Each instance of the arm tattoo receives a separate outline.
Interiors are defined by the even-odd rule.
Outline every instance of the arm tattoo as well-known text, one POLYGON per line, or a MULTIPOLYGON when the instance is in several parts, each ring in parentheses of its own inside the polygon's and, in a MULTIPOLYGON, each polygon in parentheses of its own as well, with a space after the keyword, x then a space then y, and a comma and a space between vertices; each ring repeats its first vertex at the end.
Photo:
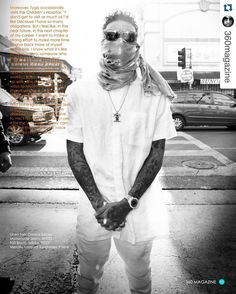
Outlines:
POLYGON ((128 194, 139 199, 141 198, 144 193, 148 188, 151 184, 161 168, 163 160, 164 153, 165 147, 165 139, 160 139, 162 140, 153 141, 152 144, 150 152, 139 172, 135 180, 134 184, 128 194))
POLYGON ((73 141, 67 140, 67 145, 68 161, 71 169, 76 179, 83 190, 85 192, 93 207, 96 210, 103 206, 104 201, 105 201, 102 196, 98 189, 89 166, 86 160, 83 150, 83 143, 71 142, 73 141))

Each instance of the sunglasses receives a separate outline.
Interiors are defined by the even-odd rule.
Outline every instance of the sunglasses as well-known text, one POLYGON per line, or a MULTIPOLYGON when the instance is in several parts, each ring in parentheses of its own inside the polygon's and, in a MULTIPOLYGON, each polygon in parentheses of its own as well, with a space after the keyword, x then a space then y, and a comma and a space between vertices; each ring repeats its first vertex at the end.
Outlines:
POLYGON ((116 41, 117 39, 121 37, 123 40, 129 43, 132 43, 136 41, 137 39, 137 35, 136 33, 131 31, 130 32, 126 32, 110 31, 104 31, 104 35, 106 40, 111 41, 116 41))

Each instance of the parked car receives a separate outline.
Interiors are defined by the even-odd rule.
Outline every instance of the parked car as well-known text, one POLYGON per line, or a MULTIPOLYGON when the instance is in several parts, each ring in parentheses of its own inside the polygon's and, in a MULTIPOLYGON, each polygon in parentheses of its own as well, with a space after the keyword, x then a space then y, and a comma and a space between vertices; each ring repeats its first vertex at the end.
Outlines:
POLYGON ((236 100, 229 96, 219 92, 207 91, 187 90, 189 91, 180 91, 176 92, 177 96, 172 102, 171 105, 172 114, 175 124, 176 130, 180 131, 186 126, 199 126, 203 125, 212 126, 226 126, 232 129, 236 129, 236 100))
POLYGON ((54 111, 51 107, 42 105, 24 103, 17 100, 10 94, 6 91, 0 87, 0 110, 3 116, 2 120, 6 134, 9 140, 12 145, 20 145, 24 143, 28 140, 32 138, 37 138, 42 134, 52 129, 55 121, 54 111))

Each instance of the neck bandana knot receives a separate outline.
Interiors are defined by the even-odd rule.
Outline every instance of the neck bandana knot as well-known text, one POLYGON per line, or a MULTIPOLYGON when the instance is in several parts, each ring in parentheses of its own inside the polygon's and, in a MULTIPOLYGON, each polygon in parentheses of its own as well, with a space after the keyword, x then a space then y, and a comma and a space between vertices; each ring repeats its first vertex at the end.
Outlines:
POLYGON ((141 73, 145 96, 156 95, 159 91, 166 96, 171 100, 176 96, 165 79, 161 75, 160 73, 155 71, 148 63, 146 63, 139 52, 140 47, 137 42, 129 43, 122 39, 119 43, 105 40, 102 41, 102 51, 103 57, 100 61, 100 66, 101 70, 98 74, 98 80, 103 89, 108 91, 119 88, 123 87, 130 84, 135 80, 137 76, 136 70, 139 66, 141 73))

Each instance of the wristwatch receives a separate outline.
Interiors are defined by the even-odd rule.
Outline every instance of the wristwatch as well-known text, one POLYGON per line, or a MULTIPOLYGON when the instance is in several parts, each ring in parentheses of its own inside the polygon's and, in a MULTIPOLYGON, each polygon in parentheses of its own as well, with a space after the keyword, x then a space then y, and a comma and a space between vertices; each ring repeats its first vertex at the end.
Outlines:
POLYGON ((130 207, 132 208, 136 208, 138 205, 139 201, 140 200, 132 196, 128 195, 127 195, 123 198, 126 198, 128 202, 130 207))

